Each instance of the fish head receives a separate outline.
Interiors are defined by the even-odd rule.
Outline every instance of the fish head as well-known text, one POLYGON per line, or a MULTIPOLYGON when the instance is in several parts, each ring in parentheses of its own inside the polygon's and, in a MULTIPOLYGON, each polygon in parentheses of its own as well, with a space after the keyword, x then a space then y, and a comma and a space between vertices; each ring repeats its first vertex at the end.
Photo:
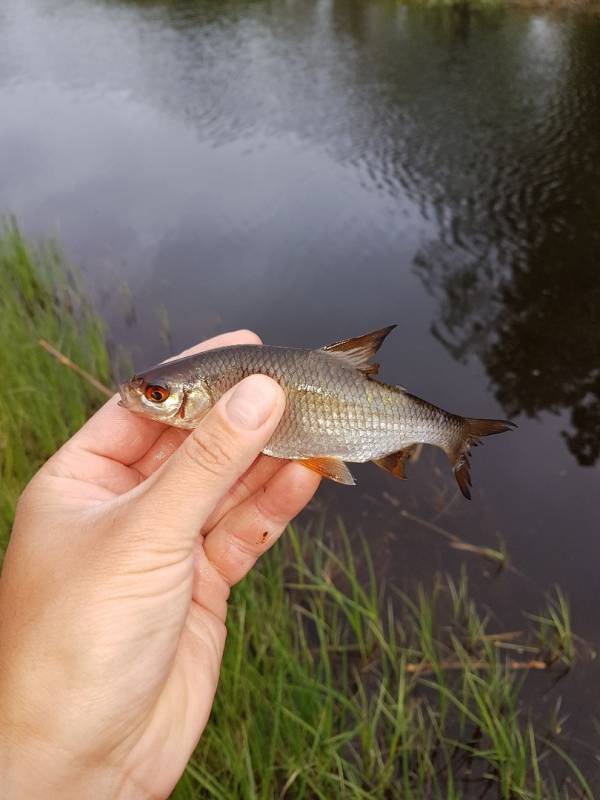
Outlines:
POLYGON ((211 407, 212 399, 207 387, 200 381, 191 386, 185 379, 176 372, 170 372, 168 362, 163 369, 159 367, 136 375, 119 386, 120 398, 119 405, 127 409, 168 425, 185 428, 195 427, 197 423, 211 407))

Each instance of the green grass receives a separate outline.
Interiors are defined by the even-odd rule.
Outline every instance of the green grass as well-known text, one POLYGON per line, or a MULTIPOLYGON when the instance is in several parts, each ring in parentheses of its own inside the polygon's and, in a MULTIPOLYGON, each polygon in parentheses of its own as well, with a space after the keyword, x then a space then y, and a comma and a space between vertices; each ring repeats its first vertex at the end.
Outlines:
MULTIPOLYGON (((558 589, 540 612, 523 619, 528 631, 495 632, 469 594, 467 579, 436 578, 429 590, 384 593, 365 542, 339 528, 329 534, 314 528, 292 531, 233 592, 228 623, 229 635, 218 694, 210 723, 173 797, 179 800, 207 798, 261 800, 331 798, 426 800, 478 797, 514 800, 594 797, 561 734, 560 704, 543 713, 526 701, 526 682, 551 680, 538 669, 547 666, 556 671, 574 667, 581 648, 572 632, 567 599, 558 589)), ((32 473, 85 419, 102 399, 93 388, 42 350, 36 340, 44 338, 105 383, 110 383, 109 361, 101 323, 86 300, 76 272, 67 265, 55 245, 28 246, 13 223, 5 223, 0 235, 0 548, 7 539, 17 497, 32 473)))
MULTIPOLYGON (((365 542, 352 545, 343 529, 335 533, 339 544, 332 550, 310 532, 290 530, 288 536, 233 593, 228 625, 229 637, 212 720, 173 797, 263 800, 274 798, 386 798, 450 800, 481 796, 506 799, 593 798, 586 780, 558 740, 537 735, 533 720, 538 710, 523 703, 524 682, 550 679, 544 673, 514 668, 528 662, 543 668, 544 649, 538 642, 538 630, 494 634, 469 595, 467 579, 437 578, 431 592, 420 591, 384 603, 365 542), (505 647, 507 643, 519 650, 519 657, 505 647), (561 784, 568 773, 569 792, 561 784)), ((560 629, 545 637, 560 636, 566 647, 564 617, 560 616, 560 629)), ((550 626, 554 604, 542 613, 550 626)))
POLYGON ((555 587, 553 594, 548 595, 545 612, 541 614, 534 614, 528 615, 533 622, 537 624, 537 635, 540 649, 549 664, 562 663, 567 669, 575 663, 577 655, 574 636, 571 627, 571 620, 569 602, 560 587, 555 587))
POLYGON ((5 546, 12 521, 16 500, 24 485, 40 465, 81 425, 103 398, 79 377, 58 363, 39 347, 37 339, 45 338, 80 365, 105 382, 109 382, 109 363, 102 324, 86 300, 76 271, 69 267, 55 244, 47 243, 38 247, 28 246, 13 221, 0 222, 0 547, 5 546))

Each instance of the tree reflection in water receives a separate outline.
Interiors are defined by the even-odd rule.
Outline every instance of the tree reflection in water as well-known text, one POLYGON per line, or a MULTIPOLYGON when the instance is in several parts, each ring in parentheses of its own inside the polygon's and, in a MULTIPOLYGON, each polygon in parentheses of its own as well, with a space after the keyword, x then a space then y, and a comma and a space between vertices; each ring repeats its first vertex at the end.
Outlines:
MULTIPOLYGON (((457 359, 475 353, 480 357, 492 381, 497 398, 508 415, 570 412, 570 427, 561 434, 580 465, 593 465, 600 457, 600 61, 592 54, 600 52, 600 25, 572 24, 560 45, 567 48, 562 74, 538 124, 502 132, 506 137, 491 172, 477 176, 485 194, 463 196, 463 203, 451 203, 457 191, 444 192, 445 211, 439 237, 421 250, 415 263, 427 287, 439 300, 439 316, 432 329, 457 359)), ((450 185, 455 188, 465 178, 456 175, 450 185)))

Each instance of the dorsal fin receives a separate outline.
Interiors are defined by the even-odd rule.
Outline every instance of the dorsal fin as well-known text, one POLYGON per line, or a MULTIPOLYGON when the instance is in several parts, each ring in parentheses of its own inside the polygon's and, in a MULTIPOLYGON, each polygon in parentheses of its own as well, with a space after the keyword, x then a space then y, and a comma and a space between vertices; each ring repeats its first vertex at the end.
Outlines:
POLYGON ((354 338, 341 341, 322 347, 321 350, 339 358, 350 366, 368 375, 376 375, 380 364, 369 363, 369 359, 375 354, 388 334, 397 326, 395 324, 354 338))

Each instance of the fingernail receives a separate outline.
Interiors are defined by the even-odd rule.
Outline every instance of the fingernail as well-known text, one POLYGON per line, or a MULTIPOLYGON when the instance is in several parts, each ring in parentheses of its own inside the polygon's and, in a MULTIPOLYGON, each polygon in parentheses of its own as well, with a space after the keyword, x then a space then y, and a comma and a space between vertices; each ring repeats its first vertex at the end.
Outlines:
POLYGON ((275 405, 277 394, 277 388, 274 383, 263 376, 253 375, 243 380, 234 390, 226 404, 226 412, 230 420, 238 427, 247 430, 257 430, 267 421, 275 405))

